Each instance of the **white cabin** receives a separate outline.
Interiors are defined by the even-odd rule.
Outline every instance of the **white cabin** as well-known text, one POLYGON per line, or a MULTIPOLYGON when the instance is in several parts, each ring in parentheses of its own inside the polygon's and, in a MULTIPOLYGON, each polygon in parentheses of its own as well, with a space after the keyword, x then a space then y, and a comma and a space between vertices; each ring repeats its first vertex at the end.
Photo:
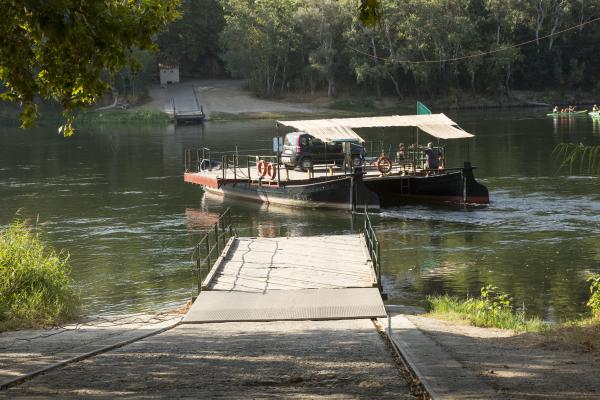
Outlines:
POLYGON ((180 82, 179 75, 179 66, 175 65, 159 64, 160 84, 162 86, 166 86, 167 84, 178 83, 180 82))

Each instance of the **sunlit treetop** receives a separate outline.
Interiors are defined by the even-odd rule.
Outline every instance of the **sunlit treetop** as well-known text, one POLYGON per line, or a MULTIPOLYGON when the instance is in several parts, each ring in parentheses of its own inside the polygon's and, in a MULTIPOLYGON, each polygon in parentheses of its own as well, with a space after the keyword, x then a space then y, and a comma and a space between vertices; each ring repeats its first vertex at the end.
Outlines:
POLYGON ((134 49, 155 50, 154 37, 172 21, 178 18, 179 0, 0 0, 0 9, 3 15, 0 21, 0 81, 2 85, 0 99, 19 103, 22 108, 20 119, 23 127, 33 126, 37 117, 36 98, 53 99, 62 105, 66 121, 59 131, 67 137, 72 134, 73 110, 91 105, 104 94, 109 87, 105 79, 112 73, 127 67, 135 71, 139 66, 131 54, 134 49))
POLYGON ((359 19, 364 26, 368 27, 372 27, 376 25, 380 21, 381 17, 381 0, 361 0, 359 8, 359 19))

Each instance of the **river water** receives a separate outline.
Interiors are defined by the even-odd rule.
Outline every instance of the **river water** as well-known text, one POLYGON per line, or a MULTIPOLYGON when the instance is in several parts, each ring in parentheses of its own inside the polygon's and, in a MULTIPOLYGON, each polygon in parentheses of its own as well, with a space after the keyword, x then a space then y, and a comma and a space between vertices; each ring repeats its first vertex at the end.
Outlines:
MULTIPOLYGON (((81 292, 86 313, 113 313, 149 310, 181 304, 194 293, 190 259, 192 246, 221 211, 230 206, 239 235, 310 235, 352 232, 363 221, 343 212, 280 208, 204 196, 200 188, 182 183, 183 149, 202 145, 217 150, 232 150, 234 145, 247 149, 269 149, 275 132, 273 121, 237 121, 206 124, 205 128, 161 126, 104 126, 80 128, 74 138, 60 138, 52 124, 24 132, 15 128, 0 128, 0 224, 5 225, 17 215, 43 225, 48 240, 57 248, 64 248, 70 253, 73 276, 81 292)), ((600 272, 600 179, 559 170, 560 163, 552 154, 555 144, 566 141, 600 144, 600 125, 588 118, 552 120, 542 110, 522 112, 485 112, 449 113, 464 129, 477 135, 474 139, 447 143, 447 167, 458 166, 467 158, 477 166, 476 177, 489 188, 492 205, 482 209, 413 205, 387 208, 373 218, 382 246, 384 285, 391 304, 421 305, 426 294, 477 295, 480 287, 490 282, 513 296, 516 304, 544 318, 555 319, 584 312, 588 288, 584 278, 591 272, 600 272)), ((387 147, 416 140, 411 129, 361 130, 363 138, 387 147)), ((422 134, 420 142, 429 140, 422 134)))

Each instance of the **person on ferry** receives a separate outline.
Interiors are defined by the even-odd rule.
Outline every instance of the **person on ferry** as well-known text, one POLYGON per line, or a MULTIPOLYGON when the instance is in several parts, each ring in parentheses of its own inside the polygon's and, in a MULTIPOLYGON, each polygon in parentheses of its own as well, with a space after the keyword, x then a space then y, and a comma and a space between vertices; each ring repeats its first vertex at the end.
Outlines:
POLYGON ((426 158, 425 163, 425 169, 428 170, 437 170, 439 166, 439 153, 437 149, 433 147, 433 143, 429 142, 424 152, 426 158))
POLYGON ((406 152, 404 143, 400 143, 398 149, 396 153, 396 160, 395 158, 396 163, 400 164, 401 165, 405 163, 406 157, 406 152))

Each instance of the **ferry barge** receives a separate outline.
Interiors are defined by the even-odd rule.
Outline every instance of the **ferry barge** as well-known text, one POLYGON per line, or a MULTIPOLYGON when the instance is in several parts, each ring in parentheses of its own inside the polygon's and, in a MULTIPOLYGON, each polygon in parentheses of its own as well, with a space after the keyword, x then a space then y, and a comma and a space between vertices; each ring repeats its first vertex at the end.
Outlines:
POLYGON ((467 161, 461 168, 445 168, 442 149, 438 147, 442 163, 435 169, 428 168, 423 156, 423 149, 417 146, 408 151, 402 162, 395 162, 385 154, 375 157, 356 156, 355 145, 365 142, 353 129, 373 127, 414 126, 437 139, 459 139, 473 137, 443 114, 426 115, 287 121, 278 121, 278 126, 286 126, 297 130, 294 137, 307 137, 319 143, 327 151, 329 145, 344 144, 342 158, 334 151, 319 158, 313 153, 310 162, 303 161, 294 168, 289 165, 290 157, 281 145, 276 147, 276 155, 241 155, 237 153, 222 154, 218 158, 208 149, 190 149, 185 152, 185 182, 202 186, 205 191, 227 197, 232 197, 285 206, 297 207, 338 209, 351 211, 362 210, 377 211, 384 206, 406 201, 432 202, 468 205, 489 205, 489 196, 487 188, 476 181, 471 164, 467 161))

